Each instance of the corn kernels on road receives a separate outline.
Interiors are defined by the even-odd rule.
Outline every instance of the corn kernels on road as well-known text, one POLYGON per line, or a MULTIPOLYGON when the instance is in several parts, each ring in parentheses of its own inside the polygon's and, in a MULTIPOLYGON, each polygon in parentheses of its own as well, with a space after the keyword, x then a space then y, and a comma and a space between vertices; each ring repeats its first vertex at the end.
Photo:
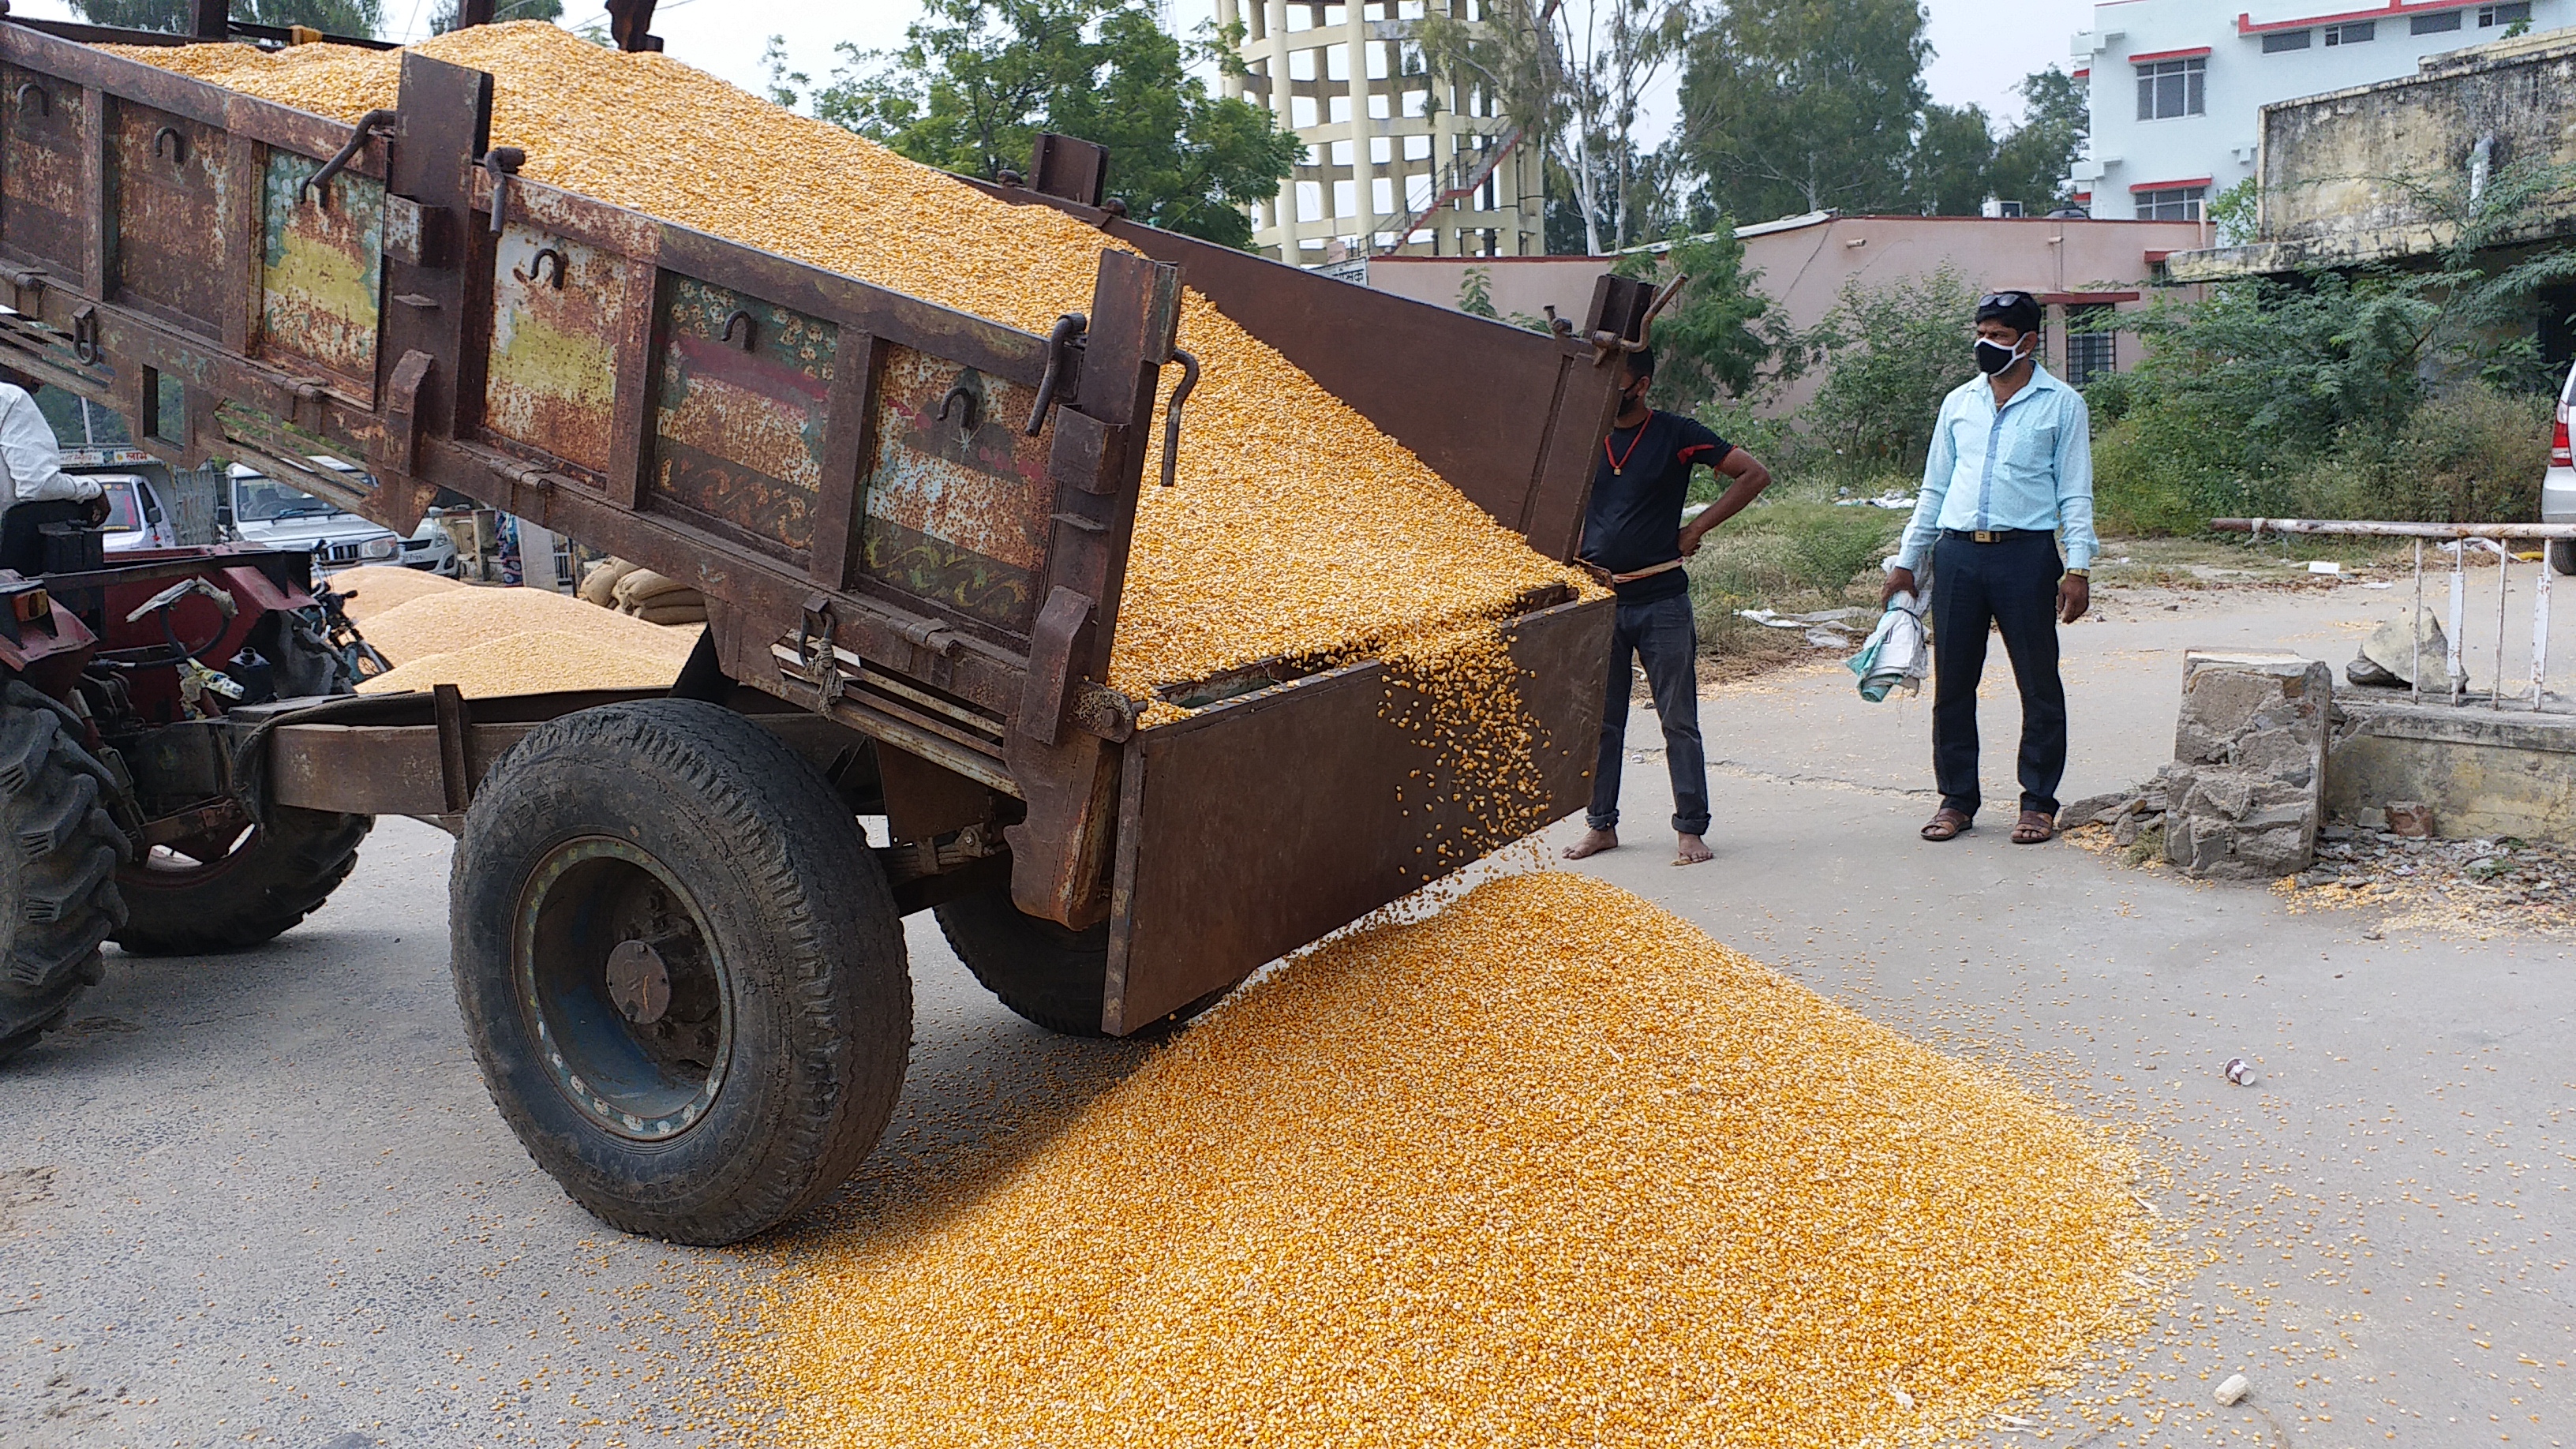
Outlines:
MULTIPOLYGON (((1181 339, 1205 367, 1188 409, 1177 488, 1144 490, 1108 682, 1134 696, 1264 658, 1342 659, 1502 613, 1533 587, 1582 579, 1537 554, 1308 376, 1191 291, 1185 300, 1181 339)), ((1104 234, 1042 207, 1012 207, 839 128, 796 115, 659 54, 627 55, 588 44, 552 25, 532 22, 465 29, 422 42, 421 52, 496 76, 492 141, 526 150, 522 175, 1040 334, 1062 313, 1087 310, 1104 234)), ((397 53, 308 44, 268 55, 243 45, 131 49, 131 57, 304 110, 348 120, 397 100, 397 53)))
POLYGON ((2094 1345, 2144 1326, 2138 1283, 2169 1281, 2173 1265, 2131 1188, 2138 1161, 2103 1130, 1818 997, 1614 886, 1544 872, 1488 883, 1436 917, 1331 941, 1197 1024, 1067 1123, 994 1145, 987 1168, 914 1180, 881 1157, 862 1172, 837 1224, 791 1248, 737 1360, 763 1420, 743 1437, 767 1445, 1354 1446, 1817 1446, 1929 1442, 2052 1380, 2094 1345))

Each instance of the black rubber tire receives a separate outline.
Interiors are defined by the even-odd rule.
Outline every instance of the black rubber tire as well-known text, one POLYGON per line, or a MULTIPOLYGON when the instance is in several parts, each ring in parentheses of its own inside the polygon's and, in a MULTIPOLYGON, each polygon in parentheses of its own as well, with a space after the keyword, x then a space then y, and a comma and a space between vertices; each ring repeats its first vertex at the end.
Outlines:
MULTIPOLYGON (((1110 930, 1105 922, 1077 933, 1047 919, 1026 915, 1015 908, 1006 885, 939 904, 933 911, 947 941, 979 982, 1014 1013, 1047 1030, 1069 1036, 1102 1038, 1110 930)), ((1192 1002, 1131 1036, 1169 1029, 1205 1011, 1226 994, 1226 987, 1192 1002)))
POLYGON ((2552 540, 2547 544, 2548 562, 2557 574, 2563 576, 2576 575, 2576 540, 2552 540))
POLYGON ((804 1211, 832 1194, 873 1148, 896 1104, 909 1057, 912 999, 899 916, 881 868, 829 783, 774 735, 741 716, 702 701, 659 699, 587 709, 538 727, 495 764, 468 814, 451 878, 451 959, 466 1031, 494 1103, 534 1160, 586 1209, 618 1229, 693 1245, 736 1243, 804 1211), (707 999, 719 1003, 724 1036, 700 1088, 714 1095, 686 1116, 643 1125, 667 1134, 651 1141, 613 1131, 571 1092, 617 1090, 568 1068, 577 1044, 646 1036, 595 1009, 606 992, 604 931, 591 925, 593 897, 565 885, 568 946, 536 950, 567 851, 616 851, 650 861, 689 927, 711 961, 707 999), (587 1018, 550 1014, 556 1035, 540 1037, 541 971, 557 992, 586 993, 587 1018), (519 971, 524 930, 530 976, 519 971))
POLYGON ((109 771, 77 741, 60 709, 23 682, 11 681, 0 694, 0 929, 7 931, 5 968, 0 970, 0 1061, 16 1055, 63 1021, 79 994, 102 978, 101 943, 126 920, 126 909, 116 879, 118 867, 131 856, 131 846, 100 803, 117 787, 109 771))
POLYGON ((211 866, 175 874, 156 870, 141 856, 120 871, 119 879, 130 916, 113 938, 126 952, 141 955, 205 954, 249 948, 270 941, 318 909, 353 870, 359 846, 373 826, 374 817, 272 806, 268 815, 233 852, 211 866))

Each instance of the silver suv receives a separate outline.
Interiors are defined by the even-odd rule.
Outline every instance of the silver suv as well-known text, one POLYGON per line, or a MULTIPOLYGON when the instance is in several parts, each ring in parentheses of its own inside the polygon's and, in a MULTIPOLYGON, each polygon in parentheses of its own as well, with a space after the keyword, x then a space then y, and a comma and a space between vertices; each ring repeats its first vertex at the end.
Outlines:
MULTIPOLYGON (((265 546, 310 549, 318 572, 326 574, 364 564, 385 564, 416 568, 452 577, 458 565, 454 541, 435 522, 425 519, 411 537, 405 539, 370 521, 238 463, 230 468, 227 503, 232 530, 244 541, 265 546)), ((341 472, 355 471, 331 458, 315 458, 314 463, 341 472)))

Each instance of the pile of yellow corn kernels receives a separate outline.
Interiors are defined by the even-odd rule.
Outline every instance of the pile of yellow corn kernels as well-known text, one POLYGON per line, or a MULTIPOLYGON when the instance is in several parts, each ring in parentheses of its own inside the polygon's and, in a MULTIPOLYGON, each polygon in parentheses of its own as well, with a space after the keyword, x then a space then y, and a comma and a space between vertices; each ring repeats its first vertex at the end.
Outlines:
POLYGON ((1128 1445, 1353 1446, 1805 1446, 1920 1443, 1975 1424, 2065 1370, 2098 1341, 2132 1332, 2169 1264, 2135 1192, 2133 1152, 1989 1071, 1948 1058, 1814 995, 1632 895, 1588 877, 1541 872, 1490 882, 1437 916, 1332 940, 1201 1021, 1069 1121, 952 1154, 922 1173, 881 1152, 845 1197, 847 1218, 791 1251, 741 1364, 758 1386, 759 1443, 801 1446, 1128 1445))

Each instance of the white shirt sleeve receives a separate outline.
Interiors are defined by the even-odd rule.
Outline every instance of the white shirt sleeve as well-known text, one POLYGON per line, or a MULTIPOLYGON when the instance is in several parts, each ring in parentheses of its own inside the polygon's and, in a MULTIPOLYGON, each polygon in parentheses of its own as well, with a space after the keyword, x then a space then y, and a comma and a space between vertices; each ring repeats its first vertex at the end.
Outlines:
POLYGON ((53 432, 30 393, 13 385, 0 383, 0 465, 5 465, 11 487, 8 502, 29 502, 60 499, 85 500, 98 497, 103 486, 94 480, 66 475, 61 471, 60 450, 53 432))

